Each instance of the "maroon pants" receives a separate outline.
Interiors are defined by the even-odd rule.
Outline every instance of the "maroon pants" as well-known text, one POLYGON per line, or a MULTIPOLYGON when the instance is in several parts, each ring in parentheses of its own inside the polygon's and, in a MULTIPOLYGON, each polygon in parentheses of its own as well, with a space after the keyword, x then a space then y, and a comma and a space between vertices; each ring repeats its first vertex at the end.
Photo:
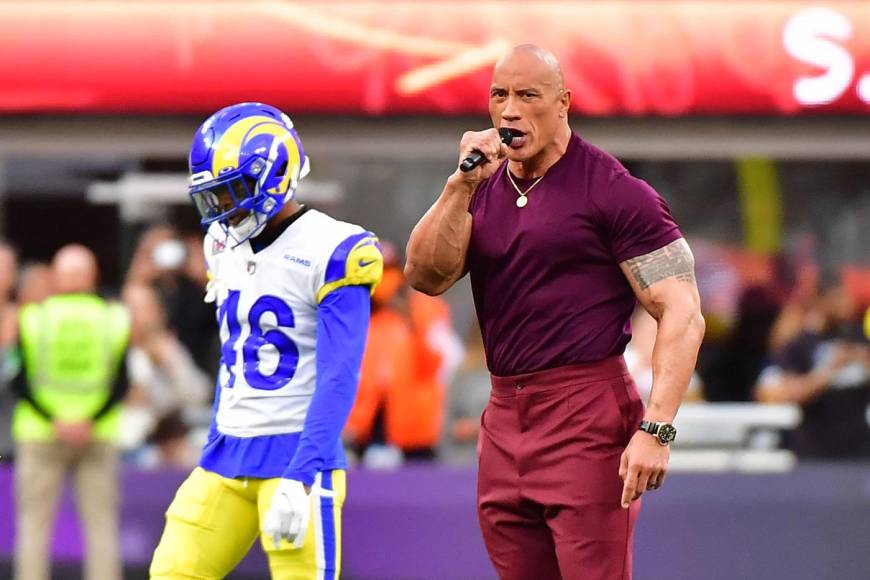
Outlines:
POLYGON ((643 405, 621 356, 589 364, 554 369, 511 377, 492 377, 492 395, 481 419, 478 507, 479 520, 489 556, 502 580, 544 580, 548 579, 627 580, 631 578, 631 539, 640 501, 633 502, 630 510, 621 508, 622 482, 618 474, 620 456, 642 419, 643 405))

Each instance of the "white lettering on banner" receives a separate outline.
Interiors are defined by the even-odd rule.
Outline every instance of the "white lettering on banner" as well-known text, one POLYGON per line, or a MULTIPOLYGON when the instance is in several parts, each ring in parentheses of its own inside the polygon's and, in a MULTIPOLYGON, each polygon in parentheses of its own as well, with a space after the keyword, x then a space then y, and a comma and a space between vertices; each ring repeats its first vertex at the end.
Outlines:
POLYGON ((861 79, 858 84, 857 90, 859 98, 864 102, 870 104, 870 73, 866 73, 861 79))
MULTIPOLYGON (((788 20, 783 30, 783 46, 789 54, 800 61, 822 68, 824 72, 818 76, 803 76, 795 81, 793 91, 795 99, 802 105, 810 106, 830 104, 843 96, 852 84, 855 74, 854 59, 847 49, 836 42, 848 40, 852 34, 852 24, 846 16, 832 9, 824 7, 812 7, 799 12, 788 20)), ((870 103, 870 74, 865 74, 860 80, 857 87, 858 96, 862 101, 870 103)))

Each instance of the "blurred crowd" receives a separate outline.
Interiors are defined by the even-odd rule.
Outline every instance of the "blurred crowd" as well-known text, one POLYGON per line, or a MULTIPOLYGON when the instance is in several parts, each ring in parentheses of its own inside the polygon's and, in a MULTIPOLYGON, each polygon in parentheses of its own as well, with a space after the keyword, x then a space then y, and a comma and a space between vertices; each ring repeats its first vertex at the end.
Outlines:
POLYGON ((786 444, 801 457, 832 458, 870 457, 870 344, 865 322, 870 315, 864 286, 848 284, 844 272, 823 272, 819 265, 808 259, 794 260, 779 256, 774 262, 774 274, 765 282, 748 285, 740 291, 735 319, 728 329, 707 338, 699 365, 704 399, 715 402, 724 401, 796 404, 802 409, 802 422, 795 431, 787 434, 786 444))
MULTIPOLYGON (((212 309, 201 301, 206 278, 200 238, 183 236, 169 227, 155 227, 144 234, 132 259, 126 279, 120 291, 102 293, 125 304, 130 318, 130 336, 124 362, 124 375, 128 383, 117 442, 130 460, 143 465, 192 465, 198 457, 198 443, 190 428, 207 420, 213 382, 210 374, 218 347, 212 309)), ((16 397, 8 386, 21 370, 18 324, 18 313, 23 306, 41 302, 56 294, 58 278, 51 264, 38 262, 19 264, 14 250, 9 244, 0 244, 0 404, 0 455, 8 456, 15 452, 8 429, 16 397)))
MULTIPOLYGON (((689 401, 791 403, 801 406, 804 418, 797 431, 787 434, 786 443, 802 457, 870 456, 870 344, 861 325, 867 305, 836 276, 821 277, 818 268, 807 262, 782 265, 769 280, 743 285, 730 321, 723 323, 709 313, 708 334, 687 397, 689 401)), ((478 327, 456 329, 447 301, 413 291, 403 278, 401 251, 386 241, 384 279, 372 298, 372 316, 357 399, 343 436, 353 461, 372 467, 391 467, 410 459, 468 463, 475 461, 479 419, 491 386, 478 327)), ((130 341, 124 360, 130 387, 122 408, 122 426, 118 441, 125 461, 142 466, 193 467, 207 433, 220 348, 213 308, 202 300, 207 279, 200 235, 160 225, 146 229, 139 239, 121 288, 104 294, 127 305, 131 320, 130 341)), ((18 263, 13 247, 0 243, 0 456, 14 453, 8 427, 15 398, 8 385, 20 369, 17 333, 18 310, 24 305, 41 302, 54 293, 54 276, 49 263, 18 263)), ((639 309, 632 320, 633 338, 626 351, 626 361, 645 400, 653 383, 652 358, 656 327, 651 317, 639 309)))

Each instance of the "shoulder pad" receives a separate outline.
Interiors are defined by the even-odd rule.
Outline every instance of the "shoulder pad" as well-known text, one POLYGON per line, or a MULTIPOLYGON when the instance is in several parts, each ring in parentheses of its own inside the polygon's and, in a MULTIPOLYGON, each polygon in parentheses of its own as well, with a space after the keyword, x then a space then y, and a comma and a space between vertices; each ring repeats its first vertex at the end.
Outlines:
POLYGON ((336 247, 329 260, 326 267, 323 284, 317 295, 317 301, 321 302, 325 296, 334 290, 343 286, 358 285, 370 286, 372 293, 380 281, 383 273, 383 259, 378 238, 371 232, 365 231, 346 238, 336 247))

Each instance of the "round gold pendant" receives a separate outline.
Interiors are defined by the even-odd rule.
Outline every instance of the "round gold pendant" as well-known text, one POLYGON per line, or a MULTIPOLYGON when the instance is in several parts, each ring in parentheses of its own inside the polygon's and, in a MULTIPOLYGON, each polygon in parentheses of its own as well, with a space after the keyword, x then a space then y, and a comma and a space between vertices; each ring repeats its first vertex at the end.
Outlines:
POLYGON ((516 203, 517 207, 522 208, 526 206, 528 202, 528 198, 525 196, 521 196, 517 198, 516 203))

